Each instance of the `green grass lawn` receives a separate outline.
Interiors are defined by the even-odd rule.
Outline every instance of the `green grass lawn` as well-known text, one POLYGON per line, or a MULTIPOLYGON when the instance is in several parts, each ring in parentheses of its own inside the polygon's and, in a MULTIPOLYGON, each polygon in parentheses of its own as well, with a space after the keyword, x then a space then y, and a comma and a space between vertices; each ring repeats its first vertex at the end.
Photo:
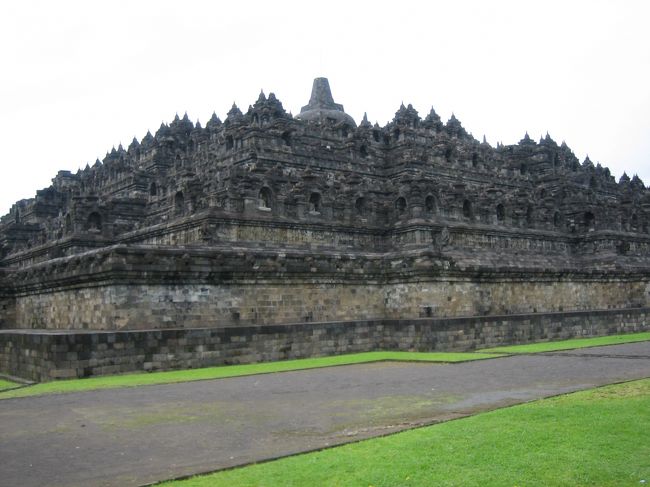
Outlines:
POLYGON ((628 334, 576 339, 571 339, 559 341, 543 342, 521 345, 505 346, 479 350, 479 352, 488 353, 536 353, 554 351, 609 345, 646 341, 650 340, 650 332, 642 332, 640 333, 628 334))
POLYGON ((159 484, 166 487, 273 486, 356 486, 362 487, 425 486, 633 486, 650 484, 650 378, 566 395, 485 413, 471 417, 330 449, 175 482, 159 484))
POLYGON ((506 354, 519 353, 532 353, 616 344, 650 340, 650 332, 632 334, 569 340, 490 348, 471 353, 413 352, 398 352, 382 351, 314 358, 250 364, 212 367, 199 369, 145 373, 137 373, 47 382, 12 390, 5 390, 17 384, 0 380, 0 399, 33 396, 45 394, 87 391, 101 389, 139 386, 233 377, 278 372, 282 372, 341 365, 347 365, 380 361, 415 361, 451 363, 500 357, 506 354))
POLYGON ((7 380, 1 379, 0 380, 0 391, 17 387, 19 384, 7 380))
POLYGON ((363 353, 314 358, 250 364, 223 366, 186 370, 145 373, 138 373, 46 382, 15 390, 0 392, 0 399, 31 396, 46 394, 86 391, 101 389, 171 383, 242 376, 268 373, 300 370, 332 366, 364 363, 389 360, 398 361, 444 362, 448 363, 499 357, 497 353, 472 353, 369 352, 363 353))

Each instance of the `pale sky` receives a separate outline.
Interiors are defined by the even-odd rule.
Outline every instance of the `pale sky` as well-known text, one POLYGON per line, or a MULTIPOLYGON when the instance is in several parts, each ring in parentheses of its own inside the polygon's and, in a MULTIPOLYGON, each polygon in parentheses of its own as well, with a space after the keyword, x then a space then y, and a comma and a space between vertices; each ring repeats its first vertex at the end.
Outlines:
POLYGON ((36 190, 49 186, 58 169, 77 171, 121 142, 126 147, 134 136, 140 140, 149 128, 154 134, 162 121, 170 122, 177 113, 205 123, 214 110, 223 119, 234 100, 244 112, 262 90, 274 93, 294 115, 308 102, 313 77, 328 76, 335 100, 359 123, 364 113, 382 126, 392 119, 401 102, 412 103, 424 118, 432 105, 445 122, 453 113, 479 141, 484 134, 491 145, 517 143, 527 130, 536 140, 547 132, 559 143, 564 139, 582 161, 585 155, 611 169, 617 178, 625 171, 650 183, 650 4, 647 0, 577 1, 348 1, 134 1, 18 1, 0 4, 0 131, 2 138, 0 185, 0 214, 5 214, 16 200, 34 197, 36 190))

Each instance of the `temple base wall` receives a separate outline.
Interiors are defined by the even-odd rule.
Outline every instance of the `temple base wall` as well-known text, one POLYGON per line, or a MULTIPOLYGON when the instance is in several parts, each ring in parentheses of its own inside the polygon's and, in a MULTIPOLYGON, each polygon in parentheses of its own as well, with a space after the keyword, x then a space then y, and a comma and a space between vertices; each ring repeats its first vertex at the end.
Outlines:
POLYGON ((595 310, 576 312, 527 314, 462 318, 395 320, 378 320, 216 328, 119 331, 0 330, 0 373, 40 381, 141 371, 164 370, 291 359, 378 350, 451 351, 466 351, 498 345, 527 343, 531 341, 587 337, 650 330, 650 307, 622 310, 595 310))
POLYGON ((0 297, 0 330, 6 328, 15 327, 17 322, 16 321, 15 310, 16 312, 15 299, 12 297, 0 297))
POLYGON ((430 280, 389 284, 287 281, 282 283, 264 282, 223 284, 143 285, 119 284, 16 295, 15 304, 6 303, 11 310, 3 314, 5 322, 2 328, 20 328, 118 330, 213 327, 263 325, 320 321, 349 321, 375 319, 402 319, 556 312, 595 309, 622 309, 649 305, 646 281, 614 280, 601 281, 483 280, 456 279, 430 280))
POLYGON ((606 280, 595 281, 577 280, 545 280, 531 277, 527 280, 517 279, 489 280, 478 281, 469 279, 441 282, 432 282, 400 283, 386 286, 383 290, 385 294, 385 317, 393 319, 429 317, 477 316, 528 313, 573 311, 593 309, 605 309, 639 307, 649 305, 646 281, 606 280))
POLYGON ((80 329, 106 330, 214 327, 322 321, 345 321, 359 319, 383 318, 384 301, 381 287, 372 285, 320 284, 297 283, 268 284, 252 284, 212 285, 116 285, 51 292, 17 297, 15 328, 80 329))

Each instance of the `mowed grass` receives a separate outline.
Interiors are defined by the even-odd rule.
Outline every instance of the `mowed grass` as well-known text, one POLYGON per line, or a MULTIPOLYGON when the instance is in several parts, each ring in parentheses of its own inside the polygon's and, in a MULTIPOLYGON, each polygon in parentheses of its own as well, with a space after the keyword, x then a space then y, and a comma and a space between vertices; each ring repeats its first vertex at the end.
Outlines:
POLYGON ((566 350, 591 347, 620 344, 646 341, 650 340, 650 332, 643 332, 630 334, 606 336, 590 338, 572 339, 559 341, 541 342, 529 344, 497 347, 479 350, 479 352, 486 353, 535 353, 566 350))
POLYGON ((221 366, 196 369, 146 373, 133 373, 118 375, 47 382, 16 389, 17 384, 4 380, 0 380, 0 399, 34 396, 46 394, 89 391, 103 389, 172 383, 291 371, 342 365, 348 365, 381 361, 414 361, 452 363, 501 357, 508 354, 525 353, 536 353, 643 341, 650 340, 650 332, 641 333, 528 344, 490 348, 471 353, 415 352, 382 351, 314 358, 250 364, 221 366))
POLYGON ((1 379, 0 380, 0 391, 2 391, 7 389, 11 389, 19 386, 19 384, 7 380, 1 379))
POLYGON ((650 378, 538 401, 380 438, 185 480, 162 483, 160 487, 277 486, 357 486, 361 487, 426 486, 604 486, 646 485, 650 483, 650 378))
POLYGON ((41 383, 19 389, 0 392, 0 399, 32 396, 56 393, 65 393, 124 387, 131 387, 233 377, 335 366, 384 361, 414 361, 451 363, 499 357, 502 354, 490 353, 389 352, 374 352, 272 362, 238 365, 221 366, 197 369, 146 373, 136 373, 80 379, 63 380, 41 383))

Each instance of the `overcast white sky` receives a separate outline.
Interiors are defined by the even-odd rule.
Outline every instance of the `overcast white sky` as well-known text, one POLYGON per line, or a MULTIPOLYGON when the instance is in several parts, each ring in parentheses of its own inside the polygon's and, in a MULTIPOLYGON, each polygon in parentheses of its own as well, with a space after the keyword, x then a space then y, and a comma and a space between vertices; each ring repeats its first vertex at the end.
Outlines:
POLYGON ((452 111, 477 139, 485 134, 489 143, 516 143, 527 130, 535 139, 548 131, 558 143, 565 140, 582 161, 587 153, 593 161, 608 166, 617 177, 625 170, 650 184, 650 6, 648 0, 576 1, 349 1, 132 1, 20 1, 0 5, 0 128, 2 147, 0 166, 0 214, 5 214, 16 200, 33 197, 37 189, 46 188, 59 169, 76 171, 121 142, 126 146, 135 135, 138 139, 186 111, 192 120, 206 122, 214 109, 222 120, 234 100, 244 111, 257 97, 260 90, 275 92, 287 110, 296 114, 308 100, 313 77, 328 76, 334 97, 359 122, 364 112, 381 125, 392 119, 401 102, 413 104, 423 117, 432 105, 446 122, 452 111))

